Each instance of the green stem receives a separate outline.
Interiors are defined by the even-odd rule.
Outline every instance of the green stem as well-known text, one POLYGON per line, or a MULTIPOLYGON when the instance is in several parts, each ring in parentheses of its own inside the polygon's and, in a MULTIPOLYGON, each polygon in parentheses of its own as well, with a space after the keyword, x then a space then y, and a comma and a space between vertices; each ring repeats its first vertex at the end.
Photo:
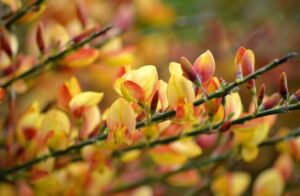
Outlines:
MULTIPOLYGON (((73 44, 72 44, 64 50, 57 53, 48 57, 48 58, 41 62, 33 66, 34 67, 30 69, 21 74, 20 75, 9 80, 0 87, 5 88, 7 88, 15 82, 21 79, 24 79, 33 75, 35 75, 35 73, 40 71, 44 68, 49 64, 56 61, 57 60, 62 58, 69 54, 71 52, 78 49, 84 45, 90 42, 101 35, 102 35, 108 32, 112 27, 112 25, 109 25, 107 26, 101 30, 92 34, 92 35, 81 41, 77 43, 73 44)), ((55 65, 58 66, 59 64, 55 65)))
POLYGON ((194 168, 200 168, 219 162, 226 160, 227 157, 228 159, 228 154, 224 154, 217 157, 205 158, 197 158, 188 162, 188 163, 177 169, 160 175, 152 176, 142 179, 136 182, 131 183, 122 185, 114 189, 113 189, 106 193, 106 194, 110 194, 124 191, 139 187, 139 186, 146 185, 150 185, 155 184, 162 181, 175 174, 194 168))
MULTIPOLYGON (((204 158, 197 158, 193 160, 191 160, 186 164, 179 168, 170 172, 165 173, 160 175, 148 177, 135 182, 123 185, 109 191, 108 193, 115 193, 129 190, 144 185, 149 185, 154 184, 160 182, 173 175, 194 168, 199 168, 203 167, 219 162, 226 160, 229 156, 229 154, 223 154, 216 157, 204 158)), ((300 127, 290 132, 290 133, 284 136, 273 139, 270 139, 265 141, 258 146, 262 147, 274 145, 280 142, 296 138, 296 137, 300 136, 300 127)))
MULTIPOLYGON (((31 160, 23 164, 4 170, 0 171, 0 179, 6 176, 15 172, 27 169, 34 165, 43 161, 51 157, 58 157, 66 155, 70 152, 77 151, 88 145, 94 144, 99 141, 106 140, 108 133, 103 133, 93 138, 88 139, 77 144, 71 146, 64 150, 52 152, 31 160)), ((226 87, 213 93, 208 95, 206 99, 200 99, 195 101, 194 104, 196 106, 200 105, 211 99, 224 96, 229 93, 232 89, 241 84, 266 72, 271 69, 284 63, 298 54, 294 52, 288 54, 284 57, 279 60, 276 60, 254 72, 254 73, 249 75, 242 80, 238 82, 232 82, 226 87)), ((153 123, 157 123, 171 118, 175 116, 176 112, 173 110, 153 115, 149 122, 153 123)), ((161 140, 153 141, 149 147, 154 146, 160 144, 169 143, 175 141, 182 136, 175 136, 161 140)), ((268 114, 269 111, 272 114, 282 113, 286 110, 281 108, 279 109, 273 109, 266 111, 261 112, 255 116, 258 117, 263 114, 268 114)), ((202 129, 193 131, 185 134, 185 136, 194 136, 209 131, 208 127, 202 129)), ((140 149, 145 147, 144 143, 120 150, 123 151, 127 151, 135 149, 140 149)), ((237 120, 235 122, 236 124, 241 123, 254 118, 253 114, 239 119, 241 122, 237 120)), ((148 123, 145 121, 141 121, 136 124, 136 129, 146 126, 148 123)), ((300 109, 299 105, 295 104, 295 105, 290 106, 290 110, 300 109)), ((218 124, 211 127, 214 129, 218 128, 222 124, 218 124)), ((103 130, 98 132, 106 132, 108 128, 104 127, 103 130)), ((114 151, 113 155, 119 155, 118 151, 114 151)), ((112 27, 106 27, 107 30, 112 27)), ((15 81, 9 82, 11 83, 15 81)))
POLYGON ((28 12, 35 7, 37 7, 41 5, 42 4, 48 0, 36 0, 35 2, 22 8, 17 12, 6 22, 4 26, 7 28, 11 28, 9 27, 13 24, 28 12))
MULTIPOLYGON (((146 148, 146 146, 153 147, 159 145, 168 144, 181 139, 181 138, 186 137, 197 136, 203 134, 208 134, 217 133, 216 131, 212 132, 211 130, 215 130, 219 128, 220 128, 223 123, 221 123, 223 122, 212 125, 211 127, 206 127, 196 128, 189 132, 174 136, 163 139, 153 141, 149 143, 142 143, 132 146, 119 150, 113 152, 113 156, 118 156, 124 153, 132 150, 136 150, 146 148)), ((257 115, 250 114, 232 121, 232 125, 241 124, 242 124, 247 121, 251 120, 265 116, 285 113, 286 109, 286 105, 280 107, 268 110, 262 111, 256 114, 257 115)), ((300 104, 296 104, 292 105, 289 105, 288 108, 290 111, 295 110, 299 110, 300 108, 300 104)), ((299 134, 295 136, 298 136, 300 134, 300 130, 299 133, 293 133, 295 134, 299 134)), ((289 136, 292 137, 296 137, 293 135, 289 136)), ((265 145, 267 144, 262 144, 265 145)))

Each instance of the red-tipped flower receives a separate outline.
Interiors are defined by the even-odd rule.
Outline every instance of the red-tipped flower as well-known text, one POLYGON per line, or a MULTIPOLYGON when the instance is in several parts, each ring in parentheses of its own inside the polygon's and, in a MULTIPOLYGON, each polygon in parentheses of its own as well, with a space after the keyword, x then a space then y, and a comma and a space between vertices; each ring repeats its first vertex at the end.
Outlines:
POLYGON ((288 90, 287 77, 285 72, 283 72, 280 77, 279 84, 279 90, 280 94, 284 101, 285 99, 285 102, 288 98, 289 94, 288 90))
MULTIPOLYGON (((235 60, 235 63, 237 67, 237 79, 239 79, 241 78, 240 73, 242 70, 242 76, 245 77, 249 75, 254 73, 255 61, 255 57, 253 51, 249 49, 246 49, 242 47, 240 47, 237 52, 235 60)), ((255 81, 256 80, 252 79, 247 82, 247 86, 250 90, 252 94, 256 94, 255 81)))
POLYGON ((237 51, 235 59, 236 71, 236 79, 238 80, 242 80, 243 78, 241 63, 240 63, 244 53, 245 53, 246 49, 244 47, 240 47, 237 51))
POLYGON ((263 103, 263 104, 259 106, 258 111, 261 111, 270 109, 276 106, 276 104, 277 106, 280 100, 280 97, 278 93, 275 93, 264 102, 263 103))

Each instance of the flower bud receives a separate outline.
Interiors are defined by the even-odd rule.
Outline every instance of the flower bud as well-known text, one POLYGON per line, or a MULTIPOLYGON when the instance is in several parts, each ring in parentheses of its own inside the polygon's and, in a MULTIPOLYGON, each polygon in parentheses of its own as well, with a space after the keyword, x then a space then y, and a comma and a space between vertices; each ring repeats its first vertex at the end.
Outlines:
POLYGON ((287 77, 285 72, 283 72, 280 77, 279 84, 279 90, 280 94, 284 101, 285 99, 285 102, 288 98, 289 94, 288 90, 287 77))
POLYGON ((81 0, 77 0, 76 3, 76 13, 79 20, 83 28, 85 28, 87 25, 88 19, 88 15, 82 1, 81 0))
POLYGON ((292 95, 291 95, 288 101, 291 105, 292 104, 296 103, 300 101, 300 88, 292 95))
POLYGON ((242 71, 241 62, 242 57, 246 50, 244 47, 240 47, 237 51, 235 59, 236 71, 236 80, 238 80, 238 81, 243 79, 242 71))
POLYGON ((45 53, 46 49, 45 44, 43 32, 43 27, 42 23, 39 23, 36 34, 36 39, 37 45, 39 49, 39 50, 42 54, 45 53))
POLYGON ((228 131, 231 127, 232 123, 231 121, 225 121, 227 122, 223 123, 219 130, 220 132, 224 132, 228 131))
POLYGON ((10 38, 3 32, 0 32, 0 49, 1 49, 10 57, 14 56, 13 55, 13 50, 8 39, 10 38))
POLYGON ((159 97, 159 95, 158 90, 156 90, 152 98, 150 106, 150 110, 152 114, 156 111, 158 103, 159 97))
POLYGON ((276 93, 274 94, 266 100, 263 104, 259 106, 258 111, 260 111, 267 110, 272 108, 278 104, 280 100, 280 97, 278 93, 276 93))
POLYGON ((183 57, 181 57, 180 60, 180 64, 183 71, 186 75, 188 79, 192 81, 196 86, 201 86, 201 81, 199 77, 193 68, 192 65, 187 58, 183 57))
POLYGON ((263 84, 260 89, 257 96, 257 106, 260 106, 262 103, 264 98, 265 92, 265 85, 263 84))
POLYGON ((91 28, 84 31, 72 38, 73 43, 76 43, 74 44, 78 43, 92 35, 94 33, 98 32, 100 30, 100 26, 96 24, 95 26, 91 28))

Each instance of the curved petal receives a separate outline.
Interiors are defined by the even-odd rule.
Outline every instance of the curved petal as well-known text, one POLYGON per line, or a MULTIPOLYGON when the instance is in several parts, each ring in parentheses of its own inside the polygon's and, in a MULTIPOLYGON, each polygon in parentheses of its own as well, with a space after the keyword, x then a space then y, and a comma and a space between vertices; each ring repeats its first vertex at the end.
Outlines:
POLYGON ((174 108, 176 108, 179 103, 183 102, 187 102, 192 103, 195 99, 195 95, 192 82, 182 76, 176 75, 172 75, 170 78, 168 83, 167 94, 169 105, 173 107, 174 108))
POLYGON ((214 58, 212 54, 208 49, 207 51, 199 56, 194 63, 193 66, 195 70, 199 76, 201 80, 201 82, 205 83, 207 81, 214 75, 215 69, 215 63, 214 58))
POLYGON ((89 92, 84 92, 77 95, 72 98, 69 104, 69 106, 71 109, 74 115, 77 117, 81 116, 85 108, 98 104, 102 99, 103 97, 103 93, 101 92, 102 93, 87 91, 89 92))

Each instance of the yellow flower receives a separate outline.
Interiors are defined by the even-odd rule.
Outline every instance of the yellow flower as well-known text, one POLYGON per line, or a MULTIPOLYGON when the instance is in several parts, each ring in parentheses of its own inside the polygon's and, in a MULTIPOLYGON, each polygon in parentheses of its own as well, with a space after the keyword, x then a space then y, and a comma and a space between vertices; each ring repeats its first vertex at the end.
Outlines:
POLYGON ((284 190, 284 181, 278 170, 272 168, 272 169, 265 170, 265 171, 260 174, 257 178, 254 183, 253 190, 253 195, 256 196, 261 196, 259 195, 268 196, 281 196, 284 190))
POLYGON ((132 101, 138 103, 149 103, 157 87, 158 77, 157 71, 155 67, 152 65, 148 65, 140 68, 136 70, 130 70, 125 73, 115 80, 114 88, 118 94, 122 96, 129 101, 132 101))
POLYGON ((211 187, 214 194, 218 196, 235 196, 242 195, 245 190, 246 192, 246 190, 250 183, 250 175, 244 172, 234 172, 232 173, 227 173, 216 178, 213 182, 211 187))
POLYGON ((121 98, 118 98, 112 105, 109 109, 107 113, 106 120, 109 130, 108 141, 112 141, 116 144, 120 144, 125 143, 130 144, 132 143, 131 132, 135 131, 136 121, 136 119, 134 111, 130 104, 125 99, 121 98))

